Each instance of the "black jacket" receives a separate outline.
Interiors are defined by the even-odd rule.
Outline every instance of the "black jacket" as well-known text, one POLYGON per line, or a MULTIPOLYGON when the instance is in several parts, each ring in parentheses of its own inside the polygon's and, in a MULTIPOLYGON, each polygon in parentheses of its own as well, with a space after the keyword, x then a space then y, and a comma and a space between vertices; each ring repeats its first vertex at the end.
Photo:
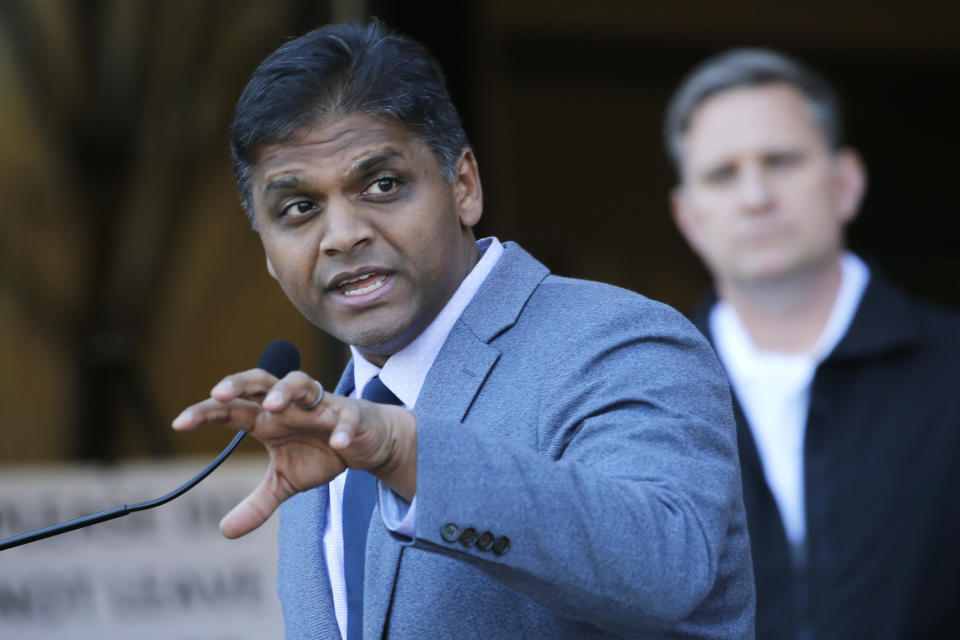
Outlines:
MULTIPOLYGON (((960 316, 913 301, 874 271, 848 332, 815 371, 804 444, 804 461, 807 538, 805 549, 790 550, 775 501, 765 479, 754 441, 739 403, 735 401, 745 501, 752 543, 757 591, 757 639, 960 638, 960 320, 960 316)), ((708 300, 691 318, 709 339, 707 318, 713 300, 708 300)))

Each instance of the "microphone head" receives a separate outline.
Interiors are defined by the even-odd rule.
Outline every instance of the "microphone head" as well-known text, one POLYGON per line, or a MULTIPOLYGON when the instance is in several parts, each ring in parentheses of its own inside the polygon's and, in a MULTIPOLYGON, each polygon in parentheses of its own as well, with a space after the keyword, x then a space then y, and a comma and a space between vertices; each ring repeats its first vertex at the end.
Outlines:
POLYGON ((267 345, 259 359, 257 367, 266 371, 278 378, 282 378, 287 374, 300 368, 300 355, 296 346, 289 341, 280 339, 274 341, 267 345))

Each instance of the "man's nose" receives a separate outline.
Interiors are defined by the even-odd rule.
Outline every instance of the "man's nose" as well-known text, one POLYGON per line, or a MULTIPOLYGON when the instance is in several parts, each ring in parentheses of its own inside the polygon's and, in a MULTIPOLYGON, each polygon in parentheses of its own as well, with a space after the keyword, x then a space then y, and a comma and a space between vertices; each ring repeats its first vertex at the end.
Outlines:
POLYGON ((358 247, 370 242, 373 233, 373 229, 370 224, 360 213, 355 206, 340 199, 331 199, 328 203, 323 215, 325 224, 320 244, 321 251, 330 256, 342 253, 348 253, 358 247))
POLYGON ((741 174, 738 187, 741 202, 746 209, 752 212, 761 212, 768 209, 773 199, 767 177, 761 169, 754 167, 744 170, 741 174))

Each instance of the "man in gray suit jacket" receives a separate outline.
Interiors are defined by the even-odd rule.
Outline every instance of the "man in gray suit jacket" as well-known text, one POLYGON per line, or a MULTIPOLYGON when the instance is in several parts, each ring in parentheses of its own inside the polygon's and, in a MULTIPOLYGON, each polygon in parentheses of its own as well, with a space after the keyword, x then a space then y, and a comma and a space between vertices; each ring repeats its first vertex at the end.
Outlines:
POLYGON ((289 638, 750 638, 753 634, 754 589, 729 392, 722 371, 702 336, 674 310, 616 287, 554 276, 519 246, 489 238, 476 242, 472 230, 483 210, 478 166, 447 93, 440 68, 421 46, 374 23, 367 27, 332 24, 288 43, 261 63, 240 99, 230 133, 241 197, 266 250, 268 269, 297 308, 318 327, 350 345, 354 357, 333 394, 300 370, 279 379, 257 369, 225 377, 206 400, 186 409, 173 423, 178 430, 213 422, 248 431, 265 444, 272 460, 264 482, 220 523, 226 537, 241 536, 266 520, 281 504, 279 591, 289 638))

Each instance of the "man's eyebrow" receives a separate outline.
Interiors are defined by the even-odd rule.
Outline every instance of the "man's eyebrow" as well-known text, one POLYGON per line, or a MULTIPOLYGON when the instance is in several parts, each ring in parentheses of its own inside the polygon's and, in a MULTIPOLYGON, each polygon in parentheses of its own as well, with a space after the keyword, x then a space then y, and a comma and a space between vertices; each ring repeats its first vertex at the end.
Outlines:
POLYGON ((295 174, 284 174, 270 179, 264 189, 264 195, 267 195, 274 191, 293 190, 298 189, 302 183, 300 177, 295 174))
POLYGON ((349 174, 362 174, 368 172, 376 166, 389 160, 403 155, 402 153, 392 148, 387 148, 380 152, 368 157, 362 159, 353 164, 349 170, 349 174))

